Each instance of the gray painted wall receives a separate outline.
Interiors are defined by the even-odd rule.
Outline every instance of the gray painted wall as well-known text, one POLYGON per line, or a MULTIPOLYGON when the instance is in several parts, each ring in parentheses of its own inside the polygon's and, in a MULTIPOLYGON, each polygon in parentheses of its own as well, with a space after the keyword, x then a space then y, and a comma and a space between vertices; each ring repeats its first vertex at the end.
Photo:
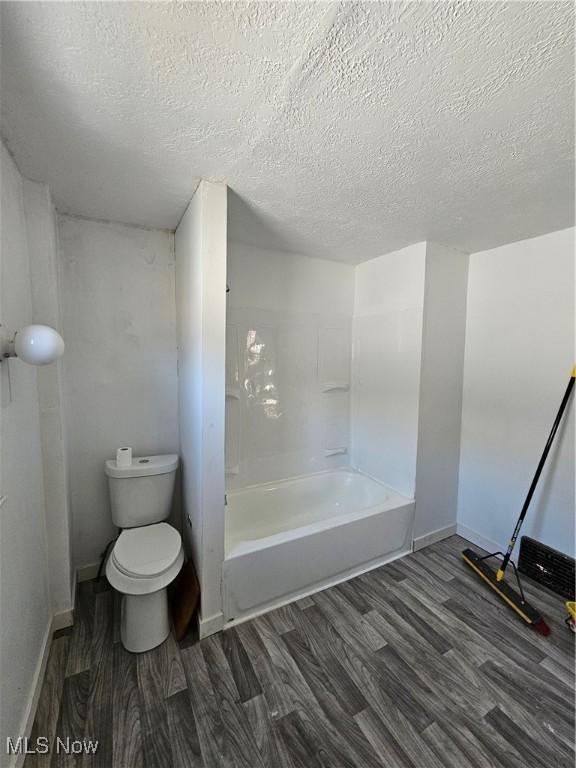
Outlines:
POLYGON ((417 547, 431 539, 417 540, 456 525, 460 441, 468 266, 468 254, 428 241, 426 245, 426 259, 419 408, 416 477, 415 543, 417 547))
MULTIPOLYGON (((471 255, 468 294, 461 454, 458 507, 458 523, 461 534, 492 550, 502 548, 510 537, 558 408, 574 362, 575 340, 574 319, 575 229, 567 229, 471 255)), ((575 446, 574 403, 573 399, 556 439, 524 525, 523 532, 574 557, 575 519, 575 446)))
POLYGON ((193 555, 202 590, 200 624, 200 635, 204 636, 220 629, 223 621, 221 592, 222 564, 224 557, 224 540, 225 362, 226 280, 227 189, 225 184, 202 181, 199 186, 175 233, 178 337, 180 447, 183 475, 184 536, 189 553, 193 555))
POLYGON ((65 373, 66 426, 69 449, 69 469, 73 523, 73 548, 75 565, 82 566, 96 562, 106 544, 117 532, 111 521, 107 484, 103 469, 104 460, 115 457, 117 446, 132 445, 134 455, 178 452, 178 425, 173 234, 167 232, 61 216, 59 220, 63 321, 66 352, 64 359, 65 373))
MULTIPOLYGON (((0 444, 1 492, 6 498, 0 510, 0 745, 3 751, 7 736, 24 735, 45 648, 49 641, 52 611, 49 583, 49 568, 45 518, 40 416, 37 369, 14 358, 0 367, 1 397, 0 444)), ((1 277, 0 306, 3 337, 33 321, 32 293, 22 177, 5 147, 1 145, 1 277)))

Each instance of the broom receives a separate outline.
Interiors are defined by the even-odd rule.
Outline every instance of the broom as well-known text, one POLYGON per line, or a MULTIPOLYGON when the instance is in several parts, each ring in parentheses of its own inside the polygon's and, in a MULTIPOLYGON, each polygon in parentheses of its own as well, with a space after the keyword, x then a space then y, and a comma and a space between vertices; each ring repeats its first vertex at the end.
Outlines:
POLYGON ((464 550, 462 554, 464 560, 498 595, 516 614, 537 631, 546 636, 550 634, 550 628, 538 611, 525 600, 520 579, 514 562, 510 559, 524 520, 544 466, 572 392, 576 375, 576 365, 571 372, 571 376, 540 460, 511 538, 505 556, 500 552, 492 553, 481 557, 469 548, 464 550), (509 563, 513 567, 519 590, 519 594, 504 580, 505 572, 509 563), (490 557, 503 557, 498 569, 495 573, 486 562, 490 557))

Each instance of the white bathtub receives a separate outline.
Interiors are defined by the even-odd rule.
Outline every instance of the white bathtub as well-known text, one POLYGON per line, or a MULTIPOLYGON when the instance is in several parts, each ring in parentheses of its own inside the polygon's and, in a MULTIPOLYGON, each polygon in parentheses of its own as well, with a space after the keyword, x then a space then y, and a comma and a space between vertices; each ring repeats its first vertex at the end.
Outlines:
POLYGON ((224 615, 226 622, 242 620, 334 584, 408 553, 412 548, 414 501, 371 478, 351 469, 341 469, 233 491, 227 495, 225 542, 226 551, 223 571, 224 615))

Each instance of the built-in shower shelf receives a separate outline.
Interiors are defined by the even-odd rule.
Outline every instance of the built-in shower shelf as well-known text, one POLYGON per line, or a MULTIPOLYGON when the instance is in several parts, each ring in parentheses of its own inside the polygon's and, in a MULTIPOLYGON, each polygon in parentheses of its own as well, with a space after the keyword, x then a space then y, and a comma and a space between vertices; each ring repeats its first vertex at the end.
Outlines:
POLYGON ((230 399, 239 400, 240 398, 240 390, 241 389, 237 388, 226 387, 226 391, 225 394, 226 398, 230 399))
POLYGON ((324 457, 328 458, 329 457, 341 455, 347 455, 348 451, 347 447, 343 446, 339 447, 331 448, 324 449, 324 457))
POLYGON ((336 381, 332 382, 326 382, 321 384, 321 391, 324 393, 339 391, 347 392, 349 389, 349 383, 344 381, 336 381))

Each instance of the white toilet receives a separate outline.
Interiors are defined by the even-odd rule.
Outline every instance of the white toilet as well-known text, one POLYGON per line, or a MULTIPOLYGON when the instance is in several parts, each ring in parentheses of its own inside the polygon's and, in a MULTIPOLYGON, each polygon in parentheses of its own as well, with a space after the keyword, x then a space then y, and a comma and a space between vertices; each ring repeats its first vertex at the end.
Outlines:
POLYGON ((170 515, 178 455, 158 455, 133 458, 130 466, 118 467, 115 460, 105 461, 105 472, 108 477, 113 523, 122 530, 107 561, 106 575, 110 585, 122 594, 121 623, 121 640, 127 651, 144 652, 162 643, 169 634, 170 626, 167 599, 167 586, 175 579, 185 559, 180 534, 164 521, 170 515))

